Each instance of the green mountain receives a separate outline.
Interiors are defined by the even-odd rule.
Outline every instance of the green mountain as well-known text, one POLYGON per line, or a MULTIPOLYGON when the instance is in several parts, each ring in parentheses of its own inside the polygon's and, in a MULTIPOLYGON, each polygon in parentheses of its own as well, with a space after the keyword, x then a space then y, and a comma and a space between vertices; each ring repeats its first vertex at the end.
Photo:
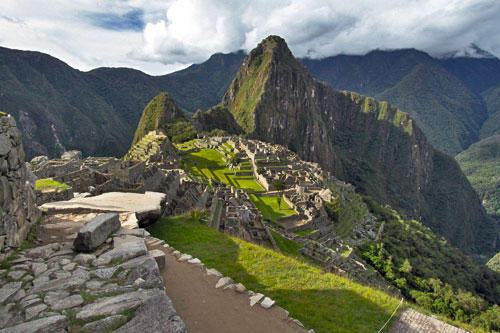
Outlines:
POLYGON ((154 97, 149 103, 143 111, 142 115, 136 130, 132 144, 133 146, 151 131, 160 129, 161 131, 169 123, 175 123, 181 121, 187 121, 187 118, 182 111, 176 104, 174 100, 165 92, 163 92, 154 97))
POLYGON ((296 152, 305 160, 316 162, 339 178, 354 184, 362 192, 372 196, 382 203, 388 203, 408 216, 423 222, 436 232, 467 253, 494 254, 497 248, 498 228, 496 222, 487 216, 477 196, 456 162, 450 157, 435 150, 415 123, 408 115, 386 102, 380 102, 356 93, 335 91, 331 86, 314 80, 308 70, 293 57, 284 40, 276 36, 270 36, 250 52, 226 93, 221 104, 229 109, 247 136, 268 142, 281 144, 296 152))
POLYGON ((335 89, 355 91, 388 102, 409 113, 426 135, 430 142, 438 149, 453 156, 478 140, 479 132, 488 115, 483 101, 478 92, 480 82, 486 87, 491 86, 496 80, 480 80, 490 76, 483 67, 500 72, 500 61, 496 59, 480 59, 489 61, 489 66, 482 66, 481 62, 473 58, 453 58, 445 60, 436 59, 423 52, 412 49, 391 51, 373 51, 363 56, 352 56, 340 55, 319 60, 301 59, 315 78, 330 83, 335 89), (467 69, 468 63, 478 70, 473 80, 467 69))
POLYGON ((500 135, 496 134, 480 141, 472 145, 465 151, 456 156, 456 159, 460 165, 463 171, 477 192, 484 206, 489 214, 496 215, 500 215, 500 135))
POLYGON ((46 54, 0 48, 0 108, 14 116, 23 134, 23 141, 27 160, 37 155, 59 156, 62 151, 74 149, 83 151, 84 155, 122 157, 128 149, 141 115, 140 111, 145 107, 152 98, 161 92, 167 91, 186 112, 193 113, 200 108, 205 110, 219 102, 239 67, 243 58, 243 53, 227 54, 214 54, 205 64, 191 66, 182 71, 163 76, 150 76, 139 71, 125 68, 101 68, 86 72, 77 71, 61 61, 46 54))

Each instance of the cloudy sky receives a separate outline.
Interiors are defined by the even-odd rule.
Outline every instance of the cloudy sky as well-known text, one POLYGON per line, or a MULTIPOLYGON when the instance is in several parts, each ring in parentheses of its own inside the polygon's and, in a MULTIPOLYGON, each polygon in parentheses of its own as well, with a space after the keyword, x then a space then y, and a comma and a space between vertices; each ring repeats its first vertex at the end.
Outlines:
POLYGON ((203 62, 213 53, 252 49, 261 40, 272 33, 282 36, 297 57, 319 58, 339 54, 363 54, 373 49, 418 48, 435 55, 467 48, 472 42, 499 57, 500 53, 500 0, 264 0, 243 1, 229 0, 0 0, 0 46, 25 50, 34 50, 48 53, 81 70, 88 70, 103 66, 136 68, 150 74, 163 74, 185 67, 190 64, 203 62))

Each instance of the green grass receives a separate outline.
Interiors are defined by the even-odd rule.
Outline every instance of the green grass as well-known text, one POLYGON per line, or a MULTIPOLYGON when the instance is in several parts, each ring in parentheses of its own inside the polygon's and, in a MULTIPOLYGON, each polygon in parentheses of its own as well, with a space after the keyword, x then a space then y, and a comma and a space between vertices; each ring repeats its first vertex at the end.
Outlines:
POLYGON ((189 162, 184 163, 186 167, 194 176, 202 178, 204 177, 215 179, 226 184, 240 189, 252 191, 264 191, 264 190, 253 177, 238 177, 234 175, 234 171, 226 167, 226 164, 223 159, 224 156, 219 152, 213 149, 202 149, 197 152, 193 152, 187 155, 187 159, 196 162, 196 165, 189 162))
POLYGON ((259 210, 262 213, 263 217, 272 221, 275 221, 279 218, 285 217, 293 215, 298 215, 282 198, 280 207, 278 204, 278 197, 267 197, 253 194, 249 194, 250 199, 259 210))
POLYGON ((277 304, 289 311, 291 316, 298 319, 309 329, 314 329, 316 333, 325 332, 377 332, 398 305, 399 301, 381 292, 354 283, 346 279, 327 273, 291 258, 218 232, 185 217, 176 217, 168 219, 162 219, 147 229, 155 237, 165 240, 176 249, 199 258, 209 267, 215 268, 225 275, 231 277, 255 292, 260 292, 276 300, 277 304))
POLYGON ((294 232, 296 235, 301 236, 307 236, 316 232, 318 230, 309 229, 305 229, 307 230, 302 230, 294 232))
POLYGON ((282 254, 289 256, 290 256, 297 259, 302 257, 298 251, 301 247, 299 244, 294 241, 286 239, 279 234, 271 230, 270 229, 271 234, 275 241, 278 247, 282 254))
POLYGON ((70 187, 69 186, 65 184, 63 184, 51 179, 37 179, 35 185, 35 190, 45 191, 56 190, 61 189, 59 190, 67 189, 70 187))

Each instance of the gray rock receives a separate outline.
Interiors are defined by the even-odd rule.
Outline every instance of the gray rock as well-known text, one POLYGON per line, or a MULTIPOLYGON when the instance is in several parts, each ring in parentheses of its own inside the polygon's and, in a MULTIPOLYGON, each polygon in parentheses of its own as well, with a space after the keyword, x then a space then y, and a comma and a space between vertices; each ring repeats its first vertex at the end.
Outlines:
POLYGON ((67 278, 73 275, 69 272, 63 271, 57 271, 59 272, 54 272, 51 276, 56 279, 62 279, 67 278))
POLYGON ((44 333, 61 332, 66 326, 68 320, 65 316, 60 315, 56 316, 53 316, 40 319, 20 324, 16 326, 10 327, 0 330, 0 333, 17 333, 21 332, 26 333, 44 333))
POLYGON ((181 333, 185 333, 186 329, 185 325, 181 319, 177 316, 171 301, 163 292, 157 291, 156 295, 147 299, 136 311, 132 320, 114 332, 119 333, 148 332, 158 332, 181 333))
POLYGON ((22 264, 15 265, 11 267, 10 266, 10 270, 28 270, 30 266, 26 263, 22 264))
POLYGON ((120 235, 118 236, 113 238, 113 245, 115 248, 123 244, 131 242, 137 242, 143 238, 131 235, 120 235))
POLYGON ((147 254, 147 249, 144 242, 141 238, 138 242, 132 242, 123 244, 106 253, 102 254, 97 260, 103 260, 108 262, 114 259, 119 259, 126 260, 135 258, 147 254))
POLYGON ((59 265, 64 266, 72 262, 70 261, 72 260, 65 258, 63 258, 59 260, 59 265))
POLYGON ((21 288, 22 284, 22 282, 12 282, 4 285, 0 290, 0 304, 4 303, 9 297, 13 295, 21 288))
POLYGON ((79 253, 74 259, 77 263, 84 266, 88 266, 91 263, 96 259, 96 256, 92 254, 79 253))
POLYGON ((166 260, 165 258, 165 254, 163 251, 156 249, 149 251, 149 255, 150 255, 154 258, 157 263, 159 268, 161 269, 161 268, 165 267, 166 260))
POLYGON ((52 243, 54 244, 50 244, 43 246, 34 248, 28 251, 27 255, 30 257, 35 258, 44 258, 55 252, 58 247, 58 244, 52 243))
POLYGON ((117 266, 114 267, 98 269, 93 272, 93 274, 99 278, 104 279, 110 279, 118 268, 117 266))
POLYGON ((213 268, 210 268, 209 270, 208 268, 206 272, 208 276, 209 275, 215 276, 221 278, 223 277, 223 275, 215 269, 213 268))
POLYGON ((48 270, 47 264, 43 263, 33 263, 32 266, 32 270, 35 277, 36 277, 48 270))
POLYGON ((146 230, 141 228, 133 229, 127 229, 121 228, 117 233, 117 235, 130 235, 143 238, 146 237, 146 230))
POLYGON ((19 304, 22 309, 26 308, 31 306, 42 302, 38 295, 29 295, 31 296, 35 296, 34 298, 30 298, 28 297, 22 300, 19 304))
POLYGON ((74 242, 74 248, 78 251, 85 252, 89 252, 93 250, 103 243, 110 234, 119 230, 121 226, 118 215, 117 213, 105 213, 94 218, 83 226, 80 230, 74 242))
POLYGON ((235 291, 236 291, 240 293, 242 293, 246 291, 246 289, 244 285, 240 283, 239 283, 235 285, 235 291))
POLYGON ((192 257, 192 256, 188 254, 183 254, 183 256, 182 254, 178 260, 179 261, 187 261, 193 258, 192 257))
POLYGON ((122 315, 113 315, 100 320, 95 321, 87 324, 83 326, 82 330, 85 332, 105 332, 122 324, 126 322, 127 321, 127 317, 122 315))
POLYGON ((21 264, 31 261, 31 258, 27 258, 23 256, 20 256, 14 260, 11 261, 11 263, 15 265, 16 264, 21 264))
POLYGON ((95 290, 100 289, 104 282, 100 281, 97 281, 93 280, 95 281, 90 281, 86 283, 86 288, 87 288, 91 290, 95 290))
POLYGON ((76 319, 81 320, 89 320, 98 316, 116 314, 126 310, 135 308, 142 304, 145 300, 156 295, 160 291, 157 289, 152 289, 150 290, 141 290, 123 294, 116 296, 102 298, 91 304, 84 306, 80 312, 76 315, 76 319))
POLYGON ((265 297, 263 301, 260 304, 263 308, 268 309, 272 307, 275 303, 275 301, 274 301, 268 297, 265 297))
POLYGON ((47 309, 47 305, 43 304, 41 304, 31 307, 25 309, 25 317, 27 321, 28 321, 37 316, 38 314, 46 309, 47 309))
POLYGON ((36 288, 50 281, 50 280, 49 276, 41 276, 33 280, 33 286, 36 288))
POLYGON ((71 248, 66 248, 53 253, 48 257, 51 258, 55 258, 63 256, 70 256, 72 257, 75 253, 73 249, 71 248))
POLYGON ((140 278, 145 281, 137 286, 144 288, 155 288, 164 289, 163 279, 160 274, 156 261, 151 257, 141 262, 138 266, 134 267, 128 276, 126 281, 130 284, 133 283, 140 278))
POLYGON ((193 259, 188 260, 188 263, 195 264, 201 264, 201 260, 197 258, 193 258, 193 259))
POLYGON ((56 311, 59 311, 75 307, 81 305, 84 301, 81 295, 74 295, 72 296, 60 299, 51 304, 51 308, 56 311))
POLYGON ((17 280, 24 276, 24 275, 26 272, 27 271, 17 270, 13 270, 15 271, 11 271, 6 275, 10 278, 14 280, 17 280))
POLYGON ((71 275, 76 278, 81 278, 87 280, 88 280, 90 276, 90 272, 86 270, 81 268, 77 268, 77 269, 73 271, 71 275))
POLYGON ((63 291, 59 292, 48 292, 46 296, 44 298, 44 303, 45 303, 52 307, 52 305, 56 303, 57 301, 65 298, 69 296, 69 292, 63 291))
POLYGON ((78 286, 84 284, 88 279, 81 277, 72 277, 53 280, 39 285, 35 287, 28 291, 29 294, 38 293, 59 290, 63 290, 67 289, 71 287, 78 286))
POLYGON ((76 266, 76 263, 74 262, 70 262, 72 263, 68 263, 68 264, 63 266, 62 268, 64 271, 68 271, 68 272, 73 270, 76 266))
POLYGON ((233 284, 234 282, 231 278, 227 277, 224 277, 219 279, 215 287, 215 288, 219 289, 218 288, 224 287, 228 285, 233 284))
POLYGON ((10 308, 15 304, 11 303, 9 304, 5 305, 7 306, 0 307, 0 329, 4 327, 5 327, 13 315, 9 313, 10 308))
POLYGON ((20 289, 12 298, 13 303, 14 302, 17 302, 24 298, 26 295, 26 291, 25 293, 24 289, 20 289))
POLYGON ((250 297, 250 306, 252 307, 256 304, 260 302, 264 297, 264 295, 260 293, 258 293, 255 295, 250 297))

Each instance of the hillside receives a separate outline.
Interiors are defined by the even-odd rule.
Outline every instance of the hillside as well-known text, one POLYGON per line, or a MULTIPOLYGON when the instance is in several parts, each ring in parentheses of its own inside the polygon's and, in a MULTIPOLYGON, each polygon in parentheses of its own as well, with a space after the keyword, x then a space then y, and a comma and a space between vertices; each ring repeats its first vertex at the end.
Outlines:
POLYGON ((465 151, 456 156, 457 161, 474 188, 475 188, 483 205, 489 214, 496 215, 500 215, 500 135, 497 134, 484 139, 479 142, 474 144, 465 151))
MULTIPOLYGON (((302 61, 316 79, 330 83, 335 89, 355 91, 388 102, 409 113, 435 147, 453 156, 477 141, 481 127, 487 116, 483 100, 474 87, 479 86, 479 80, 484 87, 490 87, 494 82, 487 70, 479 71, 481 63, 472 58, 440 60, 431 57, 424 52, 412 49, 391 51, 373 51, 363 56, 340 55, 319 60, 302 59, 302 61), (470 63, 477 65, 478 71, 474 76, 474 82, 468 74, 471 70, 466 70, 470 63)), ((489 70, 500 71, 500 60, 489 59, 489 70)))
POLYGON ((226 55, 218 54, 213 56, 204 64, 191 66, 182 71, 163 76, 150 76, 139 71, 125 68, 101 68, 86 72, 76 70, 59 60, 43 53, 22 51, 0 48, 0 108, 13 116, 19 124, 23 137, 26 156, 28 160, 37 155, 59 156, 64 150, 80 149, 85 156, 123 156, 128 149, 141 115, 140 111, 145 107, 152 98, 161 92, 166 91, 178 102, 180 107, 193 114, 197 109, 207 109, 219 102, 231 80, 241 63, 244 54, 239 53, 226 55))
POLYGON ((284 40, 274 35, 264 40, 247 57, 223 99, 222 105, 230 110, 249 137, 283 145, 296 152, 305 160, 316 162, 339 178, 352 183, 362 192, 371 195, 381 202, 390 204, 410 217, 422 221, 436 232, 467 253, 495 253, 498 227, 494 221, 488 218, 477 196, 453 159, 433 149, 421 131, 407 114, 388 104, 354 93, 336 91, 328 85, 315 81, 306 69, 293 57, 284 40))

